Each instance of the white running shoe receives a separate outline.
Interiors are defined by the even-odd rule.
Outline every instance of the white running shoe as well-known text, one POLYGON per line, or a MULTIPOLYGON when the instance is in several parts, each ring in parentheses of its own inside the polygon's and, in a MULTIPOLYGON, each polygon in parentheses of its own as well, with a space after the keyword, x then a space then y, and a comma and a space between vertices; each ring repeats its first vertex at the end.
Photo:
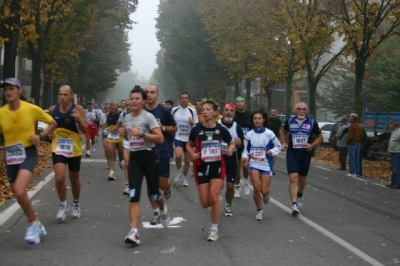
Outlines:
POLYGON ((160 216, 161 222, 163 226, 164 227, 168 227, 170 223, 171 218, 170 217, 169 213, 166 206, 165 207, 164 213, 163 211, 160 216))
POLYGON ((258 221, 262 221, 263 219, 263 211, 258 211, 255 217, 256 220, 258 221))
POLYGON ((175 184, 176 183, 180 183, 182 178, 182 174, 180 170, 178 173, 177 171, 174 179, 175 184))
POLYGON ((246 195, 250 195, 250 186, 247 184, 246 183, 244 190, 244 194, 246 195))
POLYGON ((74 219, 77 219, 81 217, 81 213, 80 208, 79 206, 73 206, 72 209, 71 213, 71 217, 74 219))
POLYGON ((86 157, 90 157, 90 151, 87 151, 86 153, 86 157))
POLYGON ((234 190, 234 198, 240 198, 240 189, 241 191, 240 187, 238 188, 235 187, 234 190))
POLYGON ((126 186, 125 189, 124 189, 122 194, 125 195, 129 195, 130 189, 130 188, 126 186))
POLYGON ((114 174, 109 174, 108 176, 108 180, 111 181, 115 181, 116 179, 116 175, 114 174))
POLYGON ((154 212, 154 214, 150 221, 151 226, 152 225, 156 225, 160 223, 161 223, 160 216, 161 215, 157 212, 154 212))
POLYGON ((61 221, 65 220, 65 219, 67 215, 67 213, 69 209, 68 205, 64 206, 60 204, 60 206, 57 213, 56 218, 57 220, 61 222, 61 221))
POLYGON ((231 207, 230 203, 229 205, 226 204, 224 208, 224 215, 228 217, 229 217, 233 216, 232 209, 231 211, 231 207))
POLYGON ((293 204, 291 208, 292 210, 292 215, 295 216, 301 213, 300 212, 300 211, 297 205, 298 204, 293 204))
POLYGON ((217 241, 219 237, 218 231, 214 229, 210 229, 209 234, 207 240, 210 241, 217 241))
POLYGON ((24 237, 24 241, 27 243, 32 244, 36 244, 40 243, 41 240, 47 233, 43 225, 37 220, 36 220, 31 223, 27 223, 26 228, 26 233, 24 237))
POLYGON ((184 187, 188 187, 188 182, 187 177, 182 177, 182 184, 180 184, 184 187))
POLYGON ((120 169, 123 170, 124 170, 124 163, 125 165, 124 160, 121 160, 118 165, 119 165, 120 169))
POLYGON ((265 205, 269 203, 270 199, 270 197, 268 194, 267 196, 263 196, 263 202, 265 205))
POLYGON ((298 197, 297 202, 297 204, 298 208, 302 208, 303 204, 303 198, 302 197, 298 197))
POLYGON ((171 198, 171 193, 172 195, 171 188, 167 188, 169 189, 165 190, 163 194, 164 194, 164 198, 167 200, 171 198))
POLYGON ((138 245, 140 245, 140 240, 139 233, 137 232, 135 233, 132 228, 131 230, 128 234, 125 239, 125 243, 137 246, 138 245))

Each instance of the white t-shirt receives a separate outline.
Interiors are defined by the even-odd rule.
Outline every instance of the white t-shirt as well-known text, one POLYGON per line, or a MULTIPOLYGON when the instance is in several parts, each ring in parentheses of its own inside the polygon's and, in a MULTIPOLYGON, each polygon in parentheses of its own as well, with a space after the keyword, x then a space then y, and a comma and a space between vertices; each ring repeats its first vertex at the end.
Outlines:
POLYGON ((178 106, 173 108, 171 112, 175 121, 177 125, 177 131, 175 134, 175 139, 176 139, 183 142, 187 142, 189 138, 189 135, 192 127, 189 122, 189 118, 193 118, 193 125, 194 125, 199 122, 198 121, 197 111, 189 106, 185 108, 181 107, 182 106, 178 106))

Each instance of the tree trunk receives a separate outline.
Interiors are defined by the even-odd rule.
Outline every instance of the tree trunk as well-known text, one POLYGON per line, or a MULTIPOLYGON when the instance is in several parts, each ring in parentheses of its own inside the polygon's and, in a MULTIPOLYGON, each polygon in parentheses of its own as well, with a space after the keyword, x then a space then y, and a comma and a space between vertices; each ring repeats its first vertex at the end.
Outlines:
POLYGON ((246 93, 247 109, 249 111, 251 111, 251 79, 246 79, 245 85, 246 89, 246 93))
POLYGON ((32 59, 32 76, 31 78, 32 80, 31 97, 34 98, 36 105, 41 106, 41 97, 40 92, 42 83, 41 76, 42 64, 41 64, 38 51, 34 51, 32 59))
POLYGON ((239 94, 240 96, 240 82, 236 81, 235 82, 235 91, 234 100, 239 94))
POLYGON ((273 104, 272 106, 272 101, 273 89, 271 84, 267 84, 269 85, 264 86, 264 90, 266 94, 267 101, 267 105, 265 111, 269 111, 272 108, 273 104))
POLYGON ((355 109, 355 113, 357 113, 359 117, 359 121, 361 121, 363 114, 363 106, 362 91, 363 81, 365 73, 365 60, 357 58, 355 62, 355 109))
POLYGON ((317 118, 316 113, 317 115, 316 104, 316 97, 317 83, 315 80, 311 79, 311 81, 309 78, 309 111, 308 113, 314 117, 315 120, 317 118))
POLYGON ((288 71, 286 79, 286 106, 285 110, 286 114, 286 120, 290 118, 290 114, 291 115, 293 110, 292 105, 293 84, 293 77, 294 73, 292 71, 288 71))

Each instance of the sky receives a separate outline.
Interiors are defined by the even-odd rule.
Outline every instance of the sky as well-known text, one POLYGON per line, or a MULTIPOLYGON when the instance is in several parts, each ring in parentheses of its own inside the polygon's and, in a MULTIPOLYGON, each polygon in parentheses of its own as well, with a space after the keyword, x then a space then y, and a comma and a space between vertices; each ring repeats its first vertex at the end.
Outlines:
POLYGON ((132 65, 131 69, 135 72, 138 71, 140 76, 142 76, 147 79, 151 77, 153 70, 157 67, 156 62, 156 54, 160 48, 160 45, 156 38, 155 34, 156 30, 155 25, 156 23, 155 18, 159 16, 157 12, 158 8, 159 0, 139 0, 138 9, 131 17, 138 24, 134 24, 133 29, 129 31, 128 35, 131 46, 130 55, 131 55, 132 65))

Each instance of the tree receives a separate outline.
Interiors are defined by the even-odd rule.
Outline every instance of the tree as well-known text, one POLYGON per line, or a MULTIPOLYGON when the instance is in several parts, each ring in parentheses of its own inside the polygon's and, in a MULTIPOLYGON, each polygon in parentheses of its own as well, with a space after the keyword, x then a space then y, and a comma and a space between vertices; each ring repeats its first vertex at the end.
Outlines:
POLYGON ((345 36, 344 40, 351 47, 347 54, 352 57, 353 63, 352 68, 355 74, 355 112, 362 115, 363 107, 363 100, 362 96, 363 90, 363 81, 366 74, 367 60, 376 55, 378 47, 385 41, 395 35, 399 34, 398 30, 400 23, 400 0, 377 0, 373 1, 365 0, 342 0, 342 20, 340 20, 340 32, 345 36))

